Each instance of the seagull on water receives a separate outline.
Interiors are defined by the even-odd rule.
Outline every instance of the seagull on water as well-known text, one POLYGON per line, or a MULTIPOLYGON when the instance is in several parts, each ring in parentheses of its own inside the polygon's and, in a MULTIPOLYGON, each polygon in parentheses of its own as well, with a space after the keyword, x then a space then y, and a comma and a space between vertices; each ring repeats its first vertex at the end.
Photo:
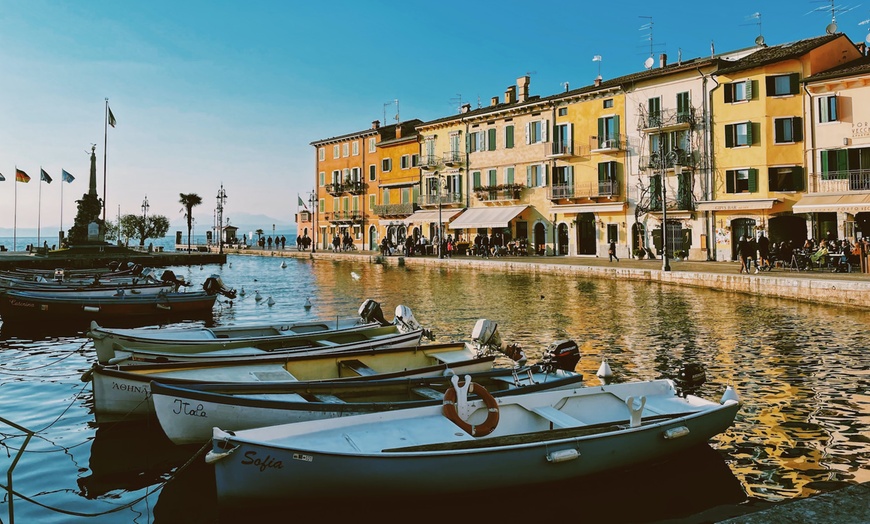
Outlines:
POLYGON ((258 290, 256 291, 255 292, 255 299, 258 303, 259 302, 262 300, 262 296, 260 294, 258 290))
POLYGON ((312 304, 309 298, 306 298, 304 305, 304 308, 307 310, 311 308, 312 306, 312 304))
POLYGON ((275 300, 271 297, 273 296, 269 296, 267 300, 267 303, 270 307, 274 305, 275 304, 275 300))

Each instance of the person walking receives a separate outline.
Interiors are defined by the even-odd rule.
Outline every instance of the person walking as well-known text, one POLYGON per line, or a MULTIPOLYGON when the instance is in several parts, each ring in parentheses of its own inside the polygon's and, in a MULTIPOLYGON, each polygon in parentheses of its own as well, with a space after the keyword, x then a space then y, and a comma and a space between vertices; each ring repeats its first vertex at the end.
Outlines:
POLYGON ((740 235, 737 246, 737 253, 741 264, 740 271, 741 275, 745 271, 749 274, 749 269, 747 264, 747 260, 749 253, 749 246, 745 236, 740 235))
POLYGON ((770 260, 770 244, 769 240, 762 231, 759 236, 758 241, 759 260, 761 264, 760 267, 761 270, 766 270, 770 271, 771 267, 770 260))
POLYGON ((615 258, 618 263, 619 259, 616 254, 616 243, 615 241, 611 241, 609 247, 609 262, 612 262, 615 258))
POLYGON ((754 235, 748 239, 748 249, 747 247, 749 253, 747 263, 747 272, 749 272, 749 261, 751 258, 754 268, 754 273, 757 274, 759 273, 758 252, 758 244, 754 235))

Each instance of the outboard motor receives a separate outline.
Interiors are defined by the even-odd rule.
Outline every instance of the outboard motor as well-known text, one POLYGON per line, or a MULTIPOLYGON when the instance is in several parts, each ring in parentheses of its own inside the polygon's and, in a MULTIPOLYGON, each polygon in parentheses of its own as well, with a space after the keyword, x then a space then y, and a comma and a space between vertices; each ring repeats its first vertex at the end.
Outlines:
POLYGON ((230 289, 225 286, 219 276, 215 274, 207 278, 203 284, 203 288, 208 294, 213 295, 219 293, 233 300, 236 296, 236 292, 234 289, 230 289))
POLYGON ((398 305, 395 310, 395 319, 394 321, 401 331, 407 332, 422 329, 424 336, 432 340, 434 337, 429 329, 423 329, 409 308, 403 305, 398 305))
POLYGON ((120 266, 120 262, 116 261, 110 261, 107 265, 108 269, 113 272, 117 270, 118 270, 119 266, 120 266))
POLYGON ((502 342, 498 329, 498 323, 487 319, 479 319, 476 323, 472 331, 472 342, 480 347, 501 350, 502 342))
POLYGON ((167 282, 175 284, 175 290, 177 291, 180 286, 185 286, 190 285, 182 279, 180 279, 175 275, 173 271, 169 270, 165 270, 161 276, 160 280, 163 282, 167 282))
POLYGON ((380 304, 372 299, 366 299, 359 308, 358 313, 363 324, 366 324, 376 322, 383 326, 389 325, 389 323, 384 316, 380 304))
POLYGON ((678 394, 684 397, 688 394, 694 394, 706 381, 706 374, 704 365, 697 363, 686 363, 678 374, 673 379, 678 388, 678 394))
POLYGON ((580 351, 576 342, 572 340, 567 339, 552 342, 545 350, 541 363, 542 367, 550 371, 561 370, 574 372, 580 357, 580 351))
POLYGON ((57 282, 63 282, 64 280, 64 275, 65 273, 63 268, 58 268, 54 270, 54 280, 57 282))

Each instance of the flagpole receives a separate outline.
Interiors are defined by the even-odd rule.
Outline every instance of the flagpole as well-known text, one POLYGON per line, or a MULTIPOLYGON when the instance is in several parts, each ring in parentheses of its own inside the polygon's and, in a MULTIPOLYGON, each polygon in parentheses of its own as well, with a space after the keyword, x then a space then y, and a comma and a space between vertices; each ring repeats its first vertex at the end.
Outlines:
POLYGON ((41 198, 42 176, 43 170, 40 165, 40 179, 38 183, 39 184, 38 201, 38 216, 37 241, 36 245, 41 247, 41 198))
POLYGON ((106 216, 106 202, 107 198, 106 193, 106 172, 107 150, 107 138, 108 116, 108 98, 106 98, 105 101, 104 136, 104 158, 103 195, 102 217, 103 223, 105 228, 106 216))
MULTIPOLYGON (((63 232, 63 186, 65 181, 63 176, 63 172, 62 170, 61 183, 61 191, 60 214, 60 231, 63 232)), ((60 238, 59 237, 59 241, 60 243, 60 238)), ((59 242, 58 246, 60 246, 59 242)))
POLYGON ((18 169, 16 165, 14 188, 14 203, 13 236, 13 251, 17 251, 17 195, 18 173, 18 169))

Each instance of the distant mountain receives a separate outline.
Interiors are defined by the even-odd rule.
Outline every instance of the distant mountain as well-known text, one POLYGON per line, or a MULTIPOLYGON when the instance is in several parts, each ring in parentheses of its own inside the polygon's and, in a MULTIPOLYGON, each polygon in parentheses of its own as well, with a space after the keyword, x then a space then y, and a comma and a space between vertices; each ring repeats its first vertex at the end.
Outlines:
MULTIPOLYGON (((292 222, 292 218, 284 220, 274 218, 266 215, 242 213, 235 213, 228 217, 231 225, 239 228, 239 236, 261 229, 267 235, 271 235, 274 227, 275 232, 286 236, 289 234, 296 235, 296 225, 292 222)), ((177 220, 171 224, 170 231, 182 231, 186 233, 186 222, 183 220, 177 220)), ((195 227, 195 231, 201 231, 204 226, 200 218, 195 227)))

